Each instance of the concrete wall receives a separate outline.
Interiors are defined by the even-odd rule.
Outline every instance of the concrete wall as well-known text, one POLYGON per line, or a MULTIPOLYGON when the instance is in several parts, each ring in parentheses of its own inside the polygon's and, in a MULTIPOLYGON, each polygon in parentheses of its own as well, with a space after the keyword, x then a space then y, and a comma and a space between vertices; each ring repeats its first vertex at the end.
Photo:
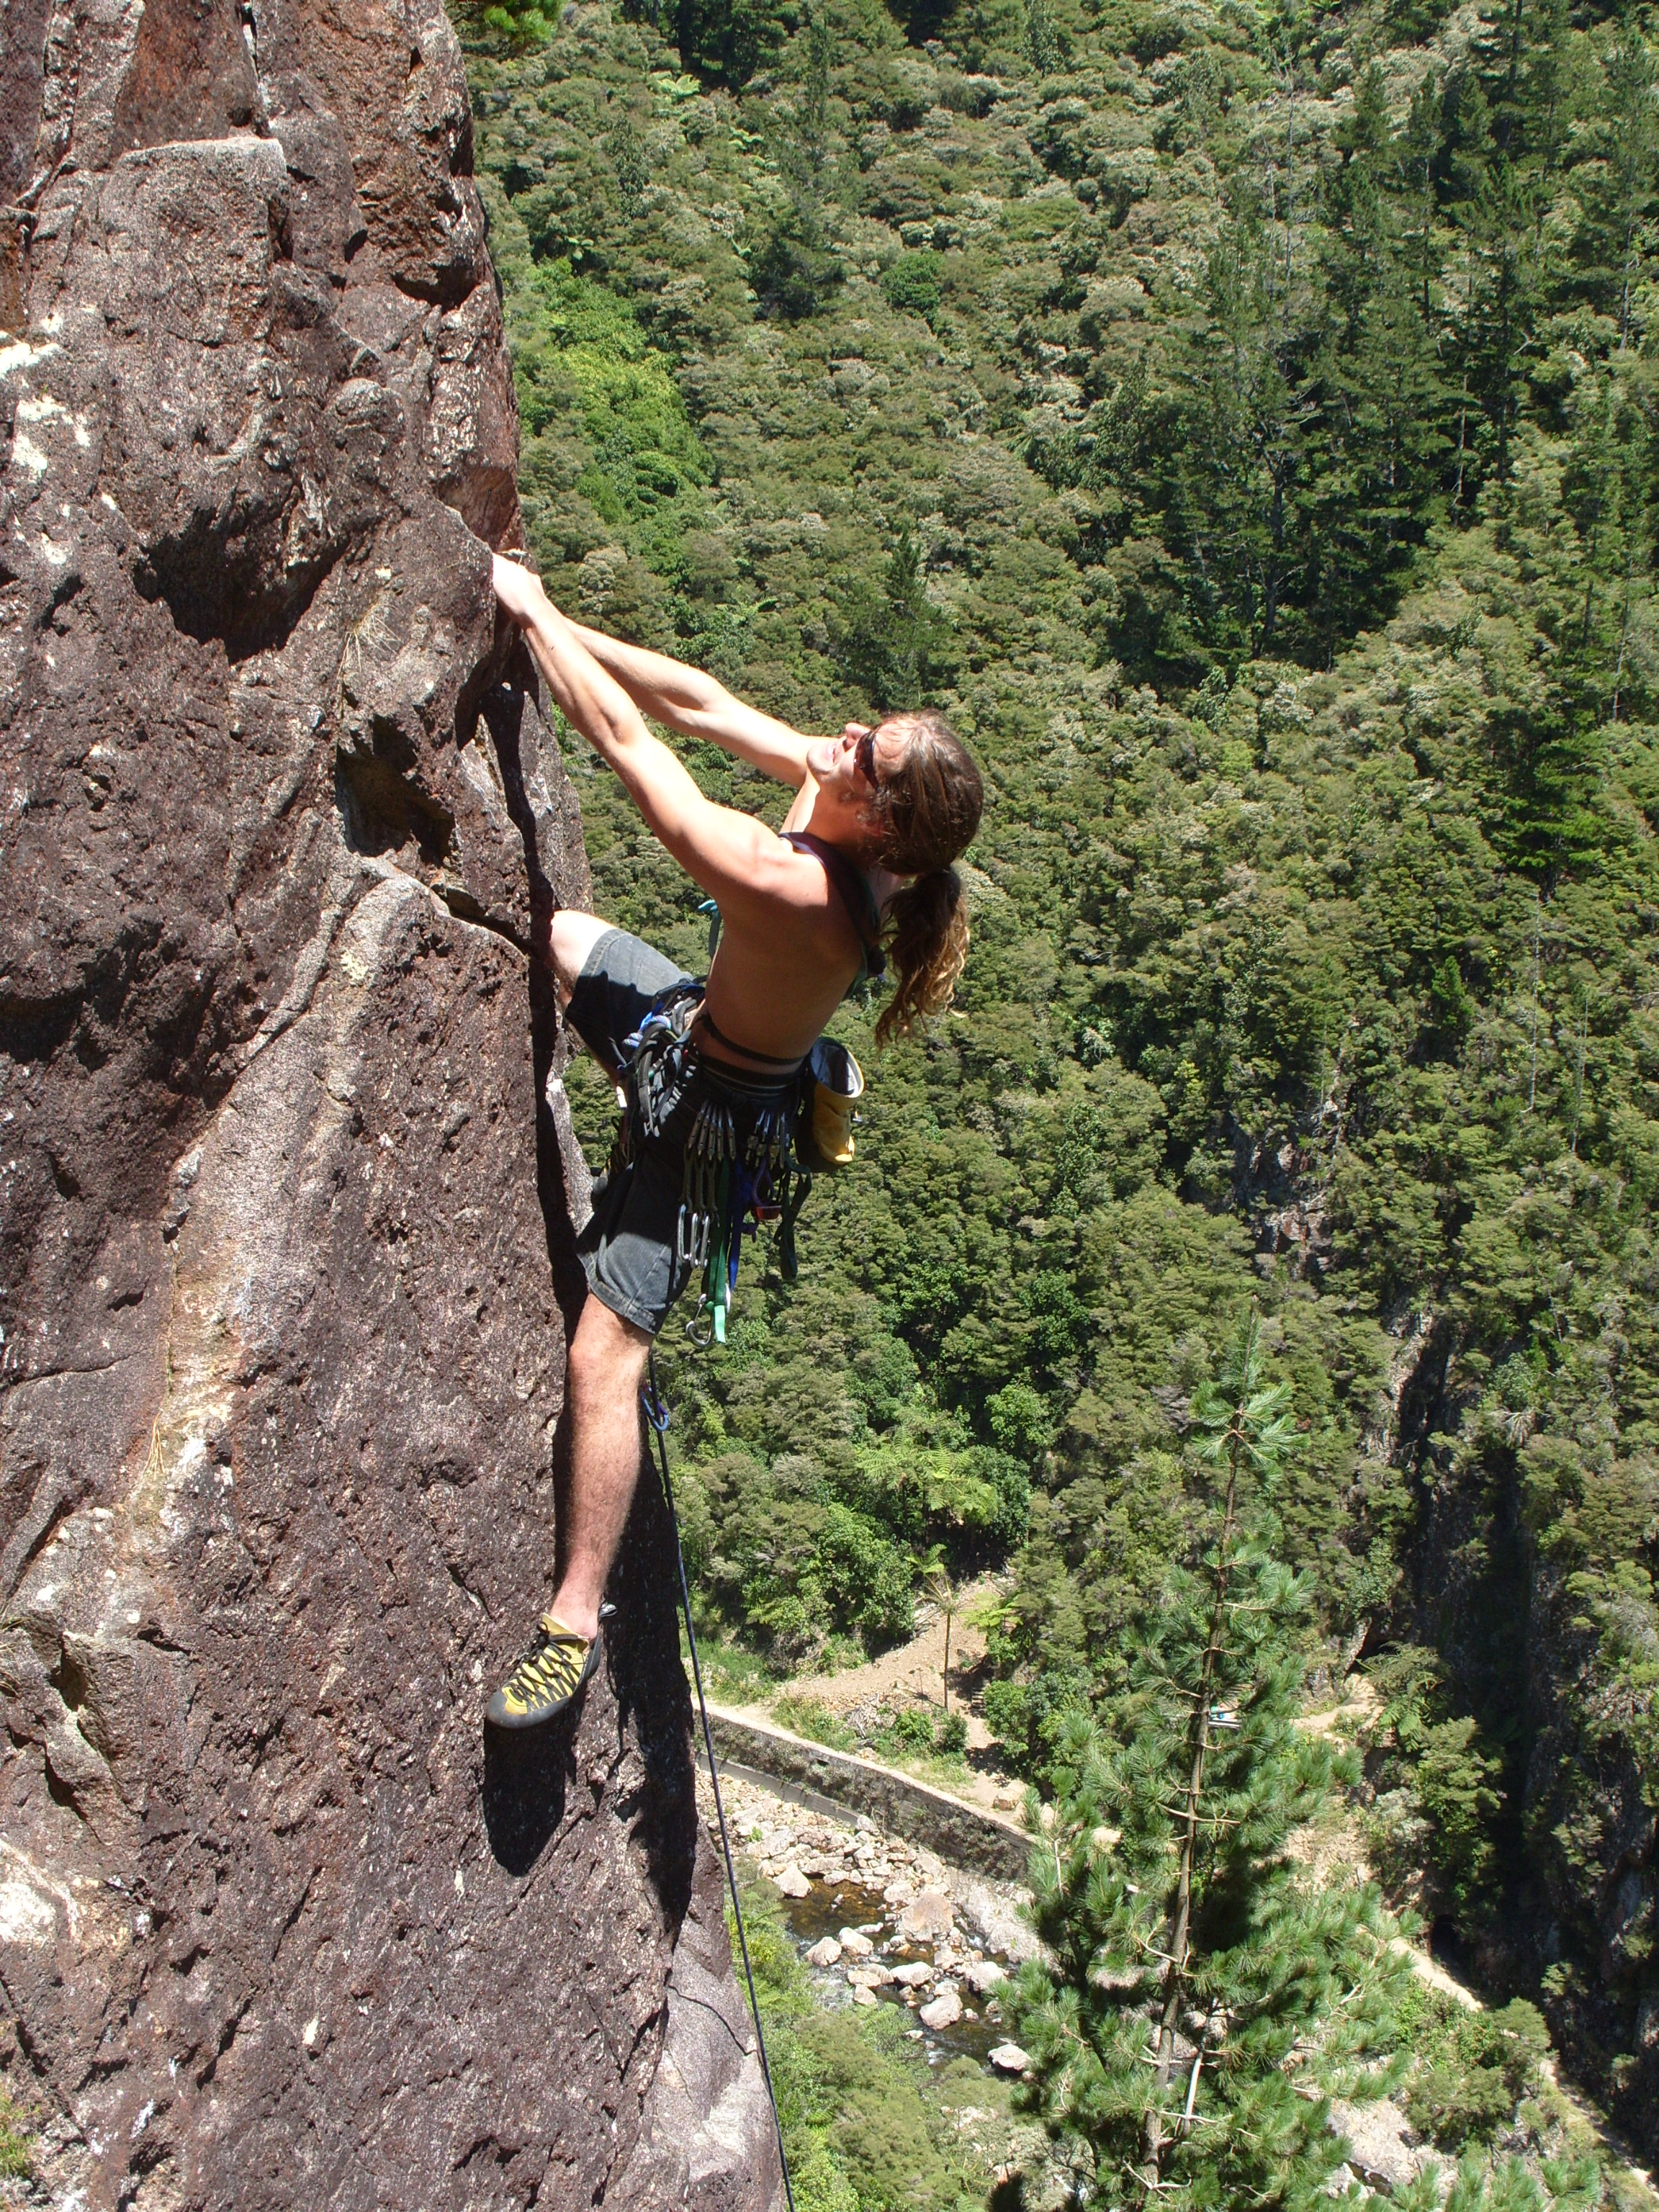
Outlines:
POLYGON ((994 1879, 1024 1883, 1033 1838, 1015 1823, 867 1759, 810 1741, 775 1725, 709 1706, 710 1724, 717 1758, 759 1778, 783 1784, 790 1796, 817 1809, 866 1814, 883 1829, 935 1853, 946 1863, 994 1879))

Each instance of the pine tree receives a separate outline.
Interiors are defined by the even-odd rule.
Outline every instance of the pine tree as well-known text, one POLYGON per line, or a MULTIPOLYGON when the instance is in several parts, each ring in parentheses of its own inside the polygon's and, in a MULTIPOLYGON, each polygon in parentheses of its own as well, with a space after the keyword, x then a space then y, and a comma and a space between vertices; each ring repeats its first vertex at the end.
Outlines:
POLYGON ((807 183, 815 191, 819 186, 828 152, 831 70, 835 56, 835 37, 825 1, 821 0, 808 19, 806 35, 806 74, 797 112, 796 127, 802 165, 807 183))
POLYGON ((1605 167, 1600 188, 1592 191, 1588 245, 1594 274, 1601 276, 1604 299, 1618 323, 1618 349, 1622 355, 1632 341, 1632 311, 1644 257, 1652 252, 1656 188, 1659 182, 1659 109, 1655 108, 1659 72, 1651 50, 1638 31, 1630 27, 1603 58, 1604 89, 1597 131, 1605 167))
POLYGON ((763 64, 782 42, 783 28, 780 0, 678 0, 672 21, 683 65, 736 90, 763 64))
POLYGON ((1440 148, 1440 83, 1431 70, 1414 91, 1406 124, 1393 145, 1394 167, 1393 191, 1396 201, 1401 257, 1425 333, 1432 337, 1437 327, 1437 304, 1443 246, 1438 212, 1434 167, 1440 148))
POLYGON ((949 680, 956 665, 951 624, 927 599, 921 551, 908 526, 901 529, 891 550, 883 590, 878 591, 869 578, 860 579, 831 616, 830 628, 839 660, 849 678, 861 686, 881 713, 900 712, 923 705, 949 680))
POLYGON ((1287 1846, 1292 1832, 1317 1816, 1352 1766, 1295 1723, 1310 1589, 1278 1559, 1271 1498, 1294 1439, 1287 1386, 1266 1387, 1258 1326, 1253 1316, 1220 1375, 1193 1401, 1194 1455, 1216 1486, 1202 1556, 1173 1572, 1140 1621, 1127 1692, 1107 1728, 1079 1715, 1067 1723, 1048 1849, 1037 1854, 1036 1920, 1054 1960, 1026 1966, 1015 2000, 1018 2035, 1032 2056, 1033 2081, 1025 2095, 1054 2136, 1096 2172, 1090 2195, 1111 2204, 1316 2206, 1344 2150, 1328 2125, 1329 2096, 1375 2097, 1395 2085, 1401 2064, 1387 2060, 1407 1966, 1389 1948, 1389 1925, 1374 1888, 1321 1889, 1298 1874, 1287 1846))
POLYGON ((623 112, 605 143, 615 172, 619 199, 625 210, 634 212, 650 181, 651 171, 644 145, 629 114, 623 112))
POLYGON ((1206 272, 1206 321, 1189 339, 1187 375, 1194 397, 1189 433, 1176 461, 1179 524, 1172 535, 1197 550, 1199 574, 1195 595, 1206 643, 1223 658, 1255 657, 1283 648, 1280 629, 1287 610, 1295 612, 1295 584, 1306 563, 1297 525, 1297 493, 1305 474, 1304 434, 1316 407, 1287 375, 1283 325, 1286 311, 1279 240, 1250 224, 1228 224, 1210 252, 1206 272))
POLYGON ((1033 69, 1039 76, 1050 76, 1060 67, 1062 57, 1060 41, 1048 7, 1048 0, 1026 0, 1026 26, 1028 54, 1033 69))
POLYGON ((1386 620, 1440 502, 1440 482, 1448 443, 1442 425, 1449 396, 1437 356, 1431 317, 1420 303, 1428 292, 1421 243, 1407 229, 1415 215, 1391 190, 1401 173, 1427 175, 1421 116, 1415 102, 1403 149, 1390 138, 1382 76, 1375 64, 1360 82, 1353 111, 1339 135, 1345 159, 1329 191, 1324 263, 1328 322, 1316 366, 1321 422, 1313 440, 1308 512, 1310 522, 1310 620, 1328 657, 1352 630, 1386 620))
POLYGON ((1448 2193, 1444 2193, 1440 2168, 1432 2161, 1394 2197, 1398 2212, 1591 2212, 1602 2200, 1601 2169, 1593 2159, 1543 2160, 1536 2175, 1514 2156, 1490 2166, 1477 2155, 1461 2162, 1448 2193))

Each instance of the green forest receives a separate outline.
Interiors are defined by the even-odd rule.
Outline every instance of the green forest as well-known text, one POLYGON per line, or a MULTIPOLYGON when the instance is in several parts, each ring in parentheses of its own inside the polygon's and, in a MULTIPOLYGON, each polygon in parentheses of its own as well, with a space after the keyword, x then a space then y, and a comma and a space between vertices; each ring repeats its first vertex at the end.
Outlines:
MULTIPOLYGON (((837 1020, 871 1079, 856 1165, 811 1198, 793 1290, 764 1243, 745 1254, 730 1347, 699 1356, 669 1323, 678 1490, 703 1623, 781 1680, 905 1637, 928 1574, 1000 1574, 981 1701, 1008 1762, 1086 1837, 1146 1711, 1146 1613, 1217 1541, 1202 1415, 1253 1313, 1264 1389, 1285 1394, 1263 1565, 1297 1618, 1293 1674, 1360 1669, 1381 1700, 1363 1777, 1379 1866, 1407 1882, 1491 1998, 1540 2007, 1565 2069, 1649 2152, 1659 2148, 1659 1276, 1651 1219, 1659 1168, 1659 40, 1644 11, 1542 0, 1351 0, 1298 9, 1234 0, 586 0, 464 14, 479 169, 518 381, 528 545, 554 599, 580 618, 690 659, 805 730, 926 702, 948 713, 985 768, 988 810, 965 870, 975 938, 955 1008, 927 1034, 877 1054, 873 1002, 837 1020)), ((600 911, 701 967, 699 900, 591 755, 566 732, 600 911)), ((778 818, 783 795, 712 750, 686 749, 705 789, 778 818)), ((569 1076, 590 1158, 608 1148, 608 1091, 569 1076)))

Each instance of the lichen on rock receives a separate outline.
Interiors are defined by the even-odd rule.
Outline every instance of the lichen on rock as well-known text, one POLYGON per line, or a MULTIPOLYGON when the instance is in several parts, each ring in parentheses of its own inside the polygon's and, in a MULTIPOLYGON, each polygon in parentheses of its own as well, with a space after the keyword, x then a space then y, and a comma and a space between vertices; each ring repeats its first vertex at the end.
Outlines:
POLYGON ((565 1331, 582 1293, 566 1206, 584 1176, 560 1109, 563 1040, 535 947, 554 907, 586 895, 580 820, 526 661, 495 622, 488 553, 517 535, 517 425, 455 42, 437 0, 149 0, 141 10, 23 0, 0 27, 0 1962, 7 2085, 32 2121, 42 2178, 91 2206, 692 2204, 764 2212, 777 2186, 776 2147, 729 1960, 714 1863, 698 1826, 663 1510, 643 1493, 618 1575, 619 1620, 577 1727, 526 1747, 487 1743, 481 1708, 545 1600, 554 1564, 565 1331))

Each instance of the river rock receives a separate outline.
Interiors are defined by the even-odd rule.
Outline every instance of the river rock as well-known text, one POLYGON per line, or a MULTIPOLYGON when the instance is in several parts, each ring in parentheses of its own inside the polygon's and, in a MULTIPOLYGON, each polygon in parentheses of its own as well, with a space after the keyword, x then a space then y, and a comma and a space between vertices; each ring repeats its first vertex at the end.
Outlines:
POLYGON ((872 1955, 874 1947, 871 1938, 859 1929, 844 1927, 839 1930, 839 1942, 842 1948, 848 1957, 859 1960, 866 1960, 872 1955))
POLYGON ((918 2016, 925 2027, 936 2031, 956 2025, 963 2017, 963 2007, 958 1991, 953 1985, 945 1984, 931 2002, 921 2007, 918 2016))
POLYGON ((784 1896, 798 1899, 805 1898, 810 1892, 811 1883, 798 1866, 792 1864, 783 1868, 775 1877, 776 1887, 784 1896))
POLYGON ((914 1990, 925 1986, 934 1978, 934 1968, 926 1961, 914 1961, 896 1968, 892 1971, 892 1979, 901 1986, 914 1990))
POLYGON ((852 1966, 846 1970, 846 1979, 851 1986, 878 1989, 884 1985, 891 1978, 887 1970, 879 1965, 871 1964, 852 1966))
POLYGON ((963 1970, 963 1978, 977 1996, 985 1996, 1008 1979, 1006 1969, 994 1960, 981 1959, 969 1961, 963 1970))
POLYGON ((898 1921, 901 1933, 912 1941, 939 1941, 948 1936, 954 1923, 954 1911, 950 1897, 939 1889, 923 1889, 904 1906, 898 1921))
POLYGON ((1000 2071, 1011 2074, 1020 2074, 1025 2071, 1030 2062, 1028 2055, 1021 2046, 1012 2041, 1005 2041, 993 2048, 988 2054, 989 2063, 1000 2071))
POLYGON ((842 1947, 834 1936, 827 1936, 806 1950, 804 1956, 808 1964, 819 1969, 828 1969, 838 1964, 842 1955, 842 1947))
POLYGON ((1389 2099, 1381 2099, 1360 2106, 1333 2099, 1328 2121, 1333 2132, 1343 2139, 1348 2161, 1369 2187, 1386 2189, 1391 2195, 1409 2186, 1432 2160, 1432 2150, 1421 2146, 1401 2108, 1389 2099))
POLYGON ((878 2001, 873 1989, 863 1984, 858 1984, 852 1987, 851 2000, 855 2006, 873 2007, 878 2001))
POLYGON ((0 1775, 7 2086, 50 2122, 35 2154, 41 2201, 186 2211, 592 2203, 765 2209, 779 2181, 765 2093, 731 1972, 716 1864, 697 1821, 670 1528, 647 1481, 624 1542, 601 1664, 573 1722, 523 1739, 485 1740, 481 1711, 546 1604, 557 1540, 565 1334, 583 1295, 570 1222, 586 1190, 558 1079, 565 1048, 548 975, 531 959, 556 905, 587 898, 579 818, 527 657, 495 615, 489 547, 520 539, 515 403, 477 191, 461 56, 439 0, 148 0, 144 6, 13 0, 0 31, 0 435, 4 526, 0 549, 0 1099, 5 1213, 0 1247, 0 1775))

